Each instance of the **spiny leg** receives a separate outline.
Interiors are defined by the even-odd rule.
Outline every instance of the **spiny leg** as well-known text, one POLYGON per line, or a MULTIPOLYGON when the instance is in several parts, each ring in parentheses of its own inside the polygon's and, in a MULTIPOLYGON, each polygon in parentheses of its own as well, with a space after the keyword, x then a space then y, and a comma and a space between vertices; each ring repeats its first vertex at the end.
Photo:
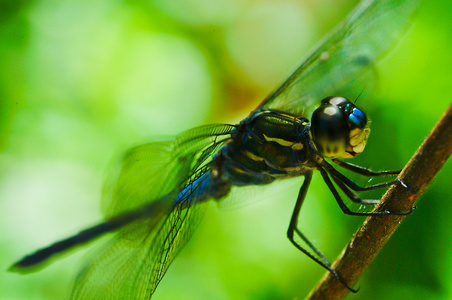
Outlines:
MULTIPOLYGON (((365 188, 360 187, 351 181, 346 177, 333 168, 330 164, 324 164, 330 166, 333 173, 338 174, 340 178, 336 178, 332 173, 332 177, 338 185, 347 195, 352 201, 357 202, 352 195, 357 195, 347 189, 349 188, 343 188, 342 180, 345 179, 351 184, 349 185, 345 182, 349 187, 357 191, 361 191, 370 190, 376 189, 384 187, 393 183, 399 183, 405 188, 414 194, 417 192, 410 187, 401 179, 397 179, 391 182, 380 184, 375 185, 365 188), (353 188, 358 186, 360 189, 353 188)), ((366 168, 348 163, 337 159, 333 159, 332 161, 344 168, 364 176, 381 176, 394 175, 399 174, 402 170, 393 171, 389 171, 375 172, 366 168)), ((375 204, 380 200, 362 200, 356 196, 359 200, 358 203, 365 204, 375 204)), ((415 206, 411 208, 410 212, 416 208, 415 206)), ((396 214, 395 212, 390 214, 396 214)), ((405 216, 405 213, 401 214, 405 216)))
MULTIPOLYGON (((291 218, 288 230, 287 235, 289 239, 292 243, 296 243, 293 238, 293 232, 295 231, 303 240, 320 258, 326 265, 330 266, 330 263, 328 261, 304 235, 299 231, 297 227, 298 221, 298 217, 301 210, 301 207, 306 196, 308 189, 310 183, 312 178, 312 173, 308 173, 310 174, 305 175, 305 179, 303 184, 300 189, 296 204, 291 218)), ((297 247, 298 249, 298 245, 294 245, 297 247)), ((309 255, 311 254, 306 253, 309 255)), ((315 258, 312 259, 316 260, 315 258)))
MULTIPOLYGON (((340 196, 330 179, 327 173, 323 168, 318 168, 325 182, 332 193, 341 209, 345 214, 352 215, 368 216, 371 215, 407 215, 411 213, 412 209, 406 213, 396 213, 388 211, 376 212, 354 212, 349 209, 340 196)), ((335 178, 343 183, 338 185, 347 195, 352 194, 356 195, 351 197, 354 197, 349 199, 354 200, 359 203, 364 200, 359 199, 359 197, 347 188, 346 183, 342 182, 340 178, 335 178)), ((333 176, 334 179, 334 175, 333 176)))
MULTIPOLYGON (((346 196, 354 202, 359 204, 366 205, 374 205, 378 204, 381 200, 369 199, 371 200, 366 199, 364 200, 359 197, 356 193, 352 191, 342 182, 339 179, 332 176, 332 178, 337 185, 346 195, 346 196)), ((412 207, 409 212, 403 213, 389 211, 388 215, 406 215, 411 214, 413 209, 416 207, 412 207)))
POLYGON ((374 205, 378 204, 380 200, 362 200, 356 193, 352 191, 341 181, 337 178, 333 176, 332 177, 333 180, 339 188, 344 192, 347 197, 355 203, 356 203, 364 205, 374 205))
POLYGON ((376 172, 371 170, 367 168, 356 165, 337 159, 332 159, 332 161, 343 168, 351 171, 355 173, 370 177, 375 176, 381 176, 396 175, 400 174, 401 170, 389 170, 376 172))
POLYGON ((356 191, 367 191, 381 188, 385 187, 390 186, 396 183, 403 183, 401 180, 397 179, 389 182, 373 185, 366 187, 362 187, 355 183, 335 169, 330 164, 325 161, 323 161, 320 166, 324 168, 325 172, 326 171, 333 176, 337 178, 350 188, 356 191))
POLYGON ((301 188, 300 189, 296 204, 292 215, 287 233, 287 237, 295 247, 306 255, 314 261, 326 269, 331 273, 349 290, 354 293, 358 291, 346 285, 347 284, 331 266, 331 264, 321 253, 301 232, 297 227, 298 219, 302 204, 306 196, 308 188, 312 178, 312 172, 308 172, 310 173, 305 174, 305 179, 301 188), (299 236, 318 257, 315 256, 309 252, 297 243, 294 239, 294 232, 299 236))

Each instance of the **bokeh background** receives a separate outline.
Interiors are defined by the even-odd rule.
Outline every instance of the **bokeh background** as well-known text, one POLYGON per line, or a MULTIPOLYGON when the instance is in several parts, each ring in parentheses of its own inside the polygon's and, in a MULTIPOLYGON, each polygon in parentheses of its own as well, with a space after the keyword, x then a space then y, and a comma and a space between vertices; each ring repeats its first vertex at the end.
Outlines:
MULTIPOLYGON (((25 254, 96 223, 101 218, 99 203, 102 179, 110 160, 130 146, 154 136, 172 135, 198 125, 216 122, 236 122, 243 118, 290 73, 310 48, 357 4, 357 0, 139 0, 0 1, 0 271, 0 299, 61 299, 67 296, 87 249, 82 249, 55 262, 42 271, 24 276, 6 272, 9 265, 25 254)), ((193 238, 172 265, 155 293, 155 299, 302 299, 324 274, 324 270, 295 249, 285 235, 301 179, 295 179, 234 201, 234 205, 222 209, 212 203, 193 238)), ((428 0, 412 28, 397 47, 379 65, 378 92, 359 102, 372 120, 372 133, 366 150, 355 162, 376 169, 398 169, 406 163, 451 101, 452 63, 452 2, 448 0, 428 0)), ((360 292, 349 299, 452 299, 452 293, 452 192, 450 188, 452 169, 449 161, 420 201, 417 210, 407 218, 359 282, 360 292)), ((363 218, 344 216, 317 173, 302 210, 301 227, 332 261, 362 222, 363 218)), ((382 191, 368 197, 379 197, 382 191)))

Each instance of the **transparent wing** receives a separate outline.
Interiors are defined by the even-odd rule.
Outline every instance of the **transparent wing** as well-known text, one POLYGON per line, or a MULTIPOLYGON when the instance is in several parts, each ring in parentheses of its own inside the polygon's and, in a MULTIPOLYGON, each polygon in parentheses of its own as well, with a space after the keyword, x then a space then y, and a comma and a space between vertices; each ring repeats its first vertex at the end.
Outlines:
MULTIPOLYGON (((159 213, 149 218, 140 220, 129 225, 122 229, 105 244, 96 249, 90 255, 89 259, 76 278, 72 292, 71 299, 148 299, 151 295, 147 292, 151 283, 150 279, 154 271, 158 266, 151 252, 156 229, 165 217, 160 211, 159 213)), ((165 201, 172 201, 171 197, 161 199, 165 201)))
POLYGON ((135 221, 123 228, 104 245, 91 254, 90 258, 76 279, 72 294, 72 299, 149 299, 172 261, 189 239, 201 219, 206 203, 196 200, 202 197, 191 197, 194 192, 199 196, 204 187, 194 186, 190 194, 188 194, 176 204, 175 199, 181 190, 188 184, 203 176, 207 176, 211 159, 228 138, 230 133, 235 127, 231 125, 211 125, 193 129, 178 136, 172 141, 161 143, 151 143, 133 148, 124 155, 120 164, 120 170, 111 176, 106 186, 107 194, 104 199, 106 207, 106 216, 113 215, 153 202, 171 203, 157 207, 169 208, 168 210, 151 212, 148 218, 135 221), (121 197, 125 198, 122 204, 121 197))
POLYGON ((106 219, 111 217, 159 199, 180 186, 187 180, 190 172, 199 168, 199 163, 206 163, 212 153, 211 148, 219 145, 235 127, 231 125, 208 125, 192 129, 183 133, 168 141, 148 143, 134 147, 125 152, 117 165, 113 167, 105 182, 102 200, 102 206, 106 219))
POLYGON ((162 279, 171 263, 179 253, 191 237, 194 231, 197 227, 204 213, 208 203, 190 202, 187 208, 185 204, 179 205, 169 216, 161 226, 152 246, 152 253, 154 253, 158 267, 153 271, 149 287, 148 297, 153 293, 158 284, 162 279))
POLYGON ((105 245, 96 250, 91 256, 91 260, 86 264, 76 279, 72 293, 71 299, 150 299, 158 284, 161 280, 172 261, 189 239, 204 213, 207 202, 193 203, 187 208, 182 209, 180 206, 164 219, 159 221, 156 227, 152 219, 142 220, 130 225, 115 236, 105 245))
POLYGON ((383 55, 402 35, 412 20, 421 3, 421 0, 362 0, 348 17, 331 32, 286 81, 264 100, 259 107, 282 110, 301 116, 309 116, 323 98, 329 96, 337 95, 351 87, 355 86, 355 81, 365 78, 372 71, 373 63, 383 55))

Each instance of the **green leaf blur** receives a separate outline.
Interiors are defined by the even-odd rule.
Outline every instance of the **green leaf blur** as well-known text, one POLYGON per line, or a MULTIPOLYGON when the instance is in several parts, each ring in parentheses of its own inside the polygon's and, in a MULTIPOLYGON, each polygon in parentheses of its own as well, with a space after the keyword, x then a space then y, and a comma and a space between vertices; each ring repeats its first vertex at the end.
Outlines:
MULTIPOLYGON (((0 266, 0 299, 63 299, 67 296, 88 248, 73 252, 39 272, 23 276, 5 271, 13 262, 30 252, 100 221, 100 197, 105 170, 119 153, 140 142, 175 134, 198 125, 223 122, 234 123, 242 119, 293 70, 309 49, 356 5, 357 0, 282 0, 224 0, 38 1, 20 0, 0 3, 0 266)), ((325 271, 295 249, 286 238, 286 231, 302 178, 254 191, 244 205, 234 198, 234 209, 217 207, 213 202, 194 236, 172 265, 157 289, 153 299, 303 299, 325 271)), ((358 164, 378 170, 402 168, 451 102, 450 89, 452 78, 452 2, 448 0, 430 0, 425 2, 414 25, 393 51, 378 64, 379 79, 375 96, 361 98, 358 103, 372 120, 372 131, 366 151, 354 160, 358 164)), ((451 183, 452 166, 447 164, 421 199, 415 212, 407 218, 358 284, 362 289, 349 299, 452 299, 452 230, 449 213, 452 209, 452 191, 446 187, 451 183)), ((362 218, 343 215, 318 174, 302 210, 301 226, 331 261, 336 257, 362 222, 362 218)), ((365 194, 372 198, 379 197, 381 192, 365 194)))

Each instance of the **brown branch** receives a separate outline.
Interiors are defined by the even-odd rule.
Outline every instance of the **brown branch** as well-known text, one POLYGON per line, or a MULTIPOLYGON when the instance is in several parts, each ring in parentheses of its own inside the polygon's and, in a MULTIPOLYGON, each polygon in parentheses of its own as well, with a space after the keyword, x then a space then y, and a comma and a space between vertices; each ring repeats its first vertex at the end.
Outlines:
MULTIPOLYGON (((380 211, 409 211, 429 185, 451 154, 452 150, 452 103, 398 177, 410 188, 405 188, 401 183, 393 186, 386 192, 377 208, 380 211)), ((406 216, 387 215, 389 216, 372 216, 367 219, 332 266, 350 286, 354 286, 366 269, 388 240, 406 216)), ((328 271, 315 289, 313 289, 306 299, 342 299, 350 292, 328 271)))

